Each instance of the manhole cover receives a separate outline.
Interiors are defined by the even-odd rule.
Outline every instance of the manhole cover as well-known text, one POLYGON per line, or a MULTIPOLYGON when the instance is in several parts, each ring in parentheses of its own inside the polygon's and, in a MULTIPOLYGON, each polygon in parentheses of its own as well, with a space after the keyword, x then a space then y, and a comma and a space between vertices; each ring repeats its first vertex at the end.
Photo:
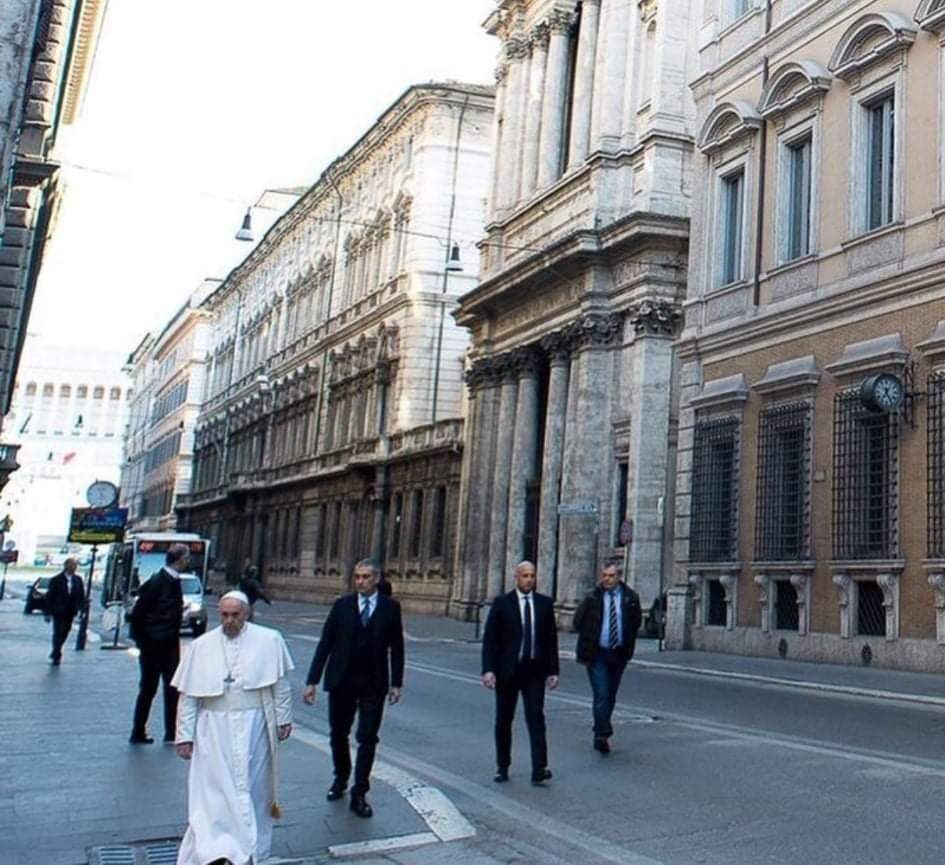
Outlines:
POLYGON ((145 841, 124 845, 113 845, 91 848, 89 855, 89 865, 176 865, 179 841, 175 840, 145 841))
POLYGON ((175 865, 177 860, 178 844, 176 842, 144 847, 144 852, 147 865, 175 865))

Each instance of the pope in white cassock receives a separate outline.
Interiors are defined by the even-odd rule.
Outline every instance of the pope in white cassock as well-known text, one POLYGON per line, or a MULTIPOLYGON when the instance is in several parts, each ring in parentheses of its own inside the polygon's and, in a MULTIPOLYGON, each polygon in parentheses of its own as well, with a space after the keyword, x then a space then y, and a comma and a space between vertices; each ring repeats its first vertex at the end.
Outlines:
POLYGON ((178 855, 178 865, 206 865, 221 860, 237 865, 258 865, 270 855, 274 817, 280 816, 277 800, 277 745, 291 734, 291 689, 286 675, 295 667, 281 633, 247 622, 250 607, 245 594, 235 591, 223 595, 219 604, 221 625, 194 641, 178 667, 172 683, 180 692, 175 745, 180 756, 191 761, 188 785, 188 826, 178 855))

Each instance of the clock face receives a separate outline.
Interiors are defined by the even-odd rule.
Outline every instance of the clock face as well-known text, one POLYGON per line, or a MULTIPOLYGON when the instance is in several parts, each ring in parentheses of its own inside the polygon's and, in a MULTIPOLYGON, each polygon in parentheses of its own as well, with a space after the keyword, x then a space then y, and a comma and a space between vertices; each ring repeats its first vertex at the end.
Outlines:
POLYGON ((893 411, 897 409, 903 400, 904 392, 902 383, 897 377, 889 374, 878 375, 874 387, 874 398, 877 405, 885 411, 893 411))
POLYGON ((111 506, 116 502, 118 491, 114 484, 106 481, 95 481, 88 489, 86 495, 89 505, 94 508, 106 508, 111 506))

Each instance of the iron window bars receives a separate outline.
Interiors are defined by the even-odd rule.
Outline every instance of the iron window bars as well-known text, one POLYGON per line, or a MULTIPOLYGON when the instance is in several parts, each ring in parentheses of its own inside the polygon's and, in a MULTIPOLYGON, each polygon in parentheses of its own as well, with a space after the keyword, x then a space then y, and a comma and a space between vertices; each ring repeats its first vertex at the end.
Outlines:
POLYGON ((928 558, 945 558, 945 370, 932 373, 928 378, 927 479, 927 524, 928 558))
POLYGON ((694 432, 692 503, 690 557, 692 561, 703 562, 731 561, 736 558, 736 543, 738 440, 739 418, 727 417, 717 419, 697 421, 694 432))

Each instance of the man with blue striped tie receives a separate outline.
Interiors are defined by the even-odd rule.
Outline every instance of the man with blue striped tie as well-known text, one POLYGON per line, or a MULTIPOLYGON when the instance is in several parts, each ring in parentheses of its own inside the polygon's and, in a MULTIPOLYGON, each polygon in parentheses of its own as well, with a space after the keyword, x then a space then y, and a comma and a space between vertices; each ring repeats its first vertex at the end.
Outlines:
POLYGON ((642 610, 638 594, 621 580, 617 564, 609 563, 602 570, 599 584, 583 600, 575 613, 574 628, 578 633, 576 659, 586 666, 593 695, 593 748, 603 755, 610 754, 609 740, 613 734, 612 717, 618 691, 624 671, 634 652, 637 632, 642 622, 642 610))

